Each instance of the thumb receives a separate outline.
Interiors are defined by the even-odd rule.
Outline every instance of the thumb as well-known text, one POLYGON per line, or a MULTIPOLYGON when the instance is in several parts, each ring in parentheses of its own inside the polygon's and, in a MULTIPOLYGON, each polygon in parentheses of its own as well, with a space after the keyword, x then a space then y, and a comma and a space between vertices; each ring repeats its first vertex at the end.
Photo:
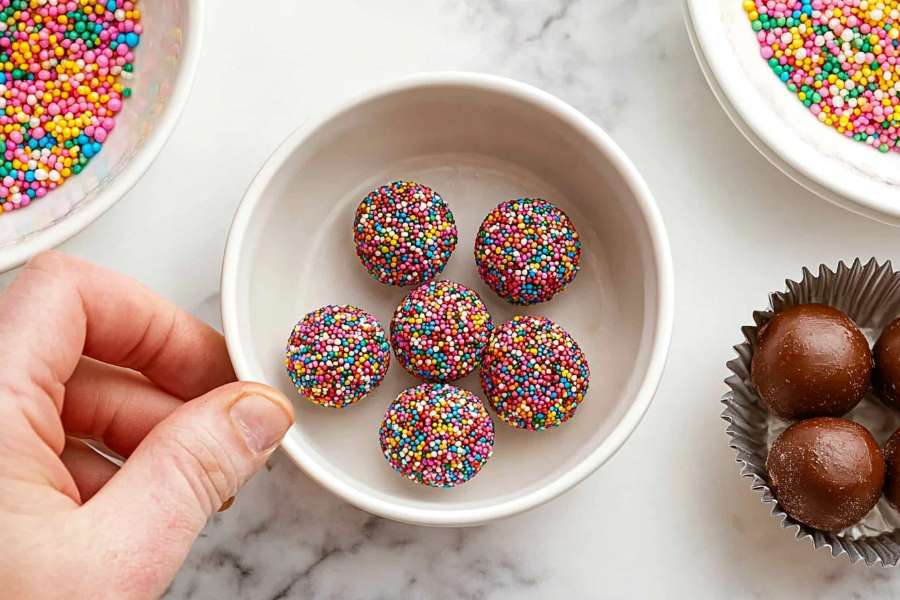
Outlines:
POLYGON ((193 542, 211 514, 222 506, 265 462, 293 422, 293 407, 283 394, 267 386, 251 383, 232 383, 216 389, 181 406, 152 430, 111 480, 81 510, 91 531, 92 548, 109 554, 103 558, 121 568, 117 574, 144 591, 161 585, 160 594, 177 571, 193 542))

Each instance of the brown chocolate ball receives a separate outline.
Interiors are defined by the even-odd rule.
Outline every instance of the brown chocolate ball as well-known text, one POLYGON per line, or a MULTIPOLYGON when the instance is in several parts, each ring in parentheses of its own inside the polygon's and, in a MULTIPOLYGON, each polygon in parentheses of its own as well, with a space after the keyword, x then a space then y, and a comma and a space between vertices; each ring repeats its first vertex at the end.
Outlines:
POLYGON ((900 509, 900 428, 893 433, 884 446, 884 455, 886 467, 884 490, 884 494, 888 501, 896 508, 900 509))
POLYGON ((793 519, 816 529, 837 532, 859 521, 873 508, 880 498, 885 476, 885 464, 881 450, 868 430, 855 422, 840 418, 821 417, 795 423, 784 431, 774 442, 769 452, 766 464, 771 486, 780 505, 793 519))
POLYGON ((873 355, 875 364, 872 376, 874 388, 879 397, 889 405, 900 408, 900 319, 896 319, 882 332, 874 347, 873 355))
POLYGON ((751 365, 751 379, 763 402, 771 412, 785 419, 800 419, 818 416, 840 416, 855 407, 869 389, 872 364, 872 355, 865 337, 849 317, 840 310, 821 304, 804 304, 787 308, 776 315, 760 329, 751 365))

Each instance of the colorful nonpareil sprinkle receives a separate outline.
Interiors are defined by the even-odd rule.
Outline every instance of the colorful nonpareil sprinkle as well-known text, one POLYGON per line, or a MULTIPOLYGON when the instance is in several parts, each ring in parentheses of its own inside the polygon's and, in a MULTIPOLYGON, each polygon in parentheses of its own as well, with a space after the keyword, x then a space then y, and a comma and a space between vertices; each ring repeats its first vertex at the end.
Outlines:
POLYGON ((759 43, 762 55, 774 73, 820 121, 832 127, 845 136, 872 146, 882 152, 900 152, 900 113, 897 105, 900 92, 900 2, 895 0, 741 0, 759 43))
POLYGON ((581 253, 581 242, 573 224, 566 214, 548 201, 537 199, 523 198, 504 202, 491 211, 481 225, 476 238, 475 257, 481 277, 498 295, 513 304, 526 305, 547 301, 572 281, 578 272, 581 253))
POLYGON ((298 391, 313 403, 334 408, 344 408, 358 401, 379 385, 389 367, 390 349, 385 332, 374 316, 356 307, 344 305, 329 305, 307 314, 294 328, 287 343, 285 364, 288 374, 298 391))
POLYGON ((389 406, 379 431, 380 444, 385 457, 393 468, 406 478, 428 486, 449 488, 467 482, 477 474, 492 454, 495 436, 493 422, 479 399, 469 392, 446 384, 422 384, 405 391, 389 406))
POLYGON ((426 186, 407 181, 396 181, 375 190, 365 197, 357 208, 354 224, 354 239, 357 254, 367 271, 381 283, 398 286, 418 285, 433 278, 443 270, 457 244, 457 230, 453 215, 441 196, 426 186))
POLYGON ((133 70, 134 48, 139 45, 142 29, 137 2, 129 0, 0 0, 0 139, 6 146, 0 165, 0 212, 6 212, 27 206, 60 185, 70 176, 80 173, 101 148, 115 125, 115 118, 132 90, 119 81, 129 79, 133 70))
POLYGON ((514 427, 530 430, 541 430, 558 426, 572 417, 588 391, 590 372, 586 357, 571 335, 556 323, 542 317, 518 316, 497 329, 483 356, 481 383, 488 400, 501 419, 514 427))
POLYGON ((490 315, 477 293, 461 284, 449 281, 437 281, 424 284, 413 291, 404 299, 395 311, 390 327, 390 341, 399 362, 410 374, 428 381, 450 382, 466 376, 480 364, 482 352, 489 340, 493 326, 490 315))

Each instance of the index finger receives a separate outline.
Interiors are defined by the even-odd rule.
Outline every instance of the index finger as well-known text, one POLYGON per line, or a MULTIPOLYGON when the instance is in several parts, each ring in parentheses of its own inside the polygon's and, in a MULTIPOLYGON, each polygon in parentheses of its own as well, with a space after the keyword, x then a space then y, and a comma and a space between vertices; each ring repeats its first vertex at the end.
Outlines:
POLYGON ((0 348, 13 349, 0 364, 0 383, 18 380, 26 372, 39 385, 64 384, 72 374, 82 353, 97 360, 140 371, 160 388, 182 399, 196 397, 235 379, 223 338, 217 331, 128 277, 52 251, 32 259, 0 300, 0 348))

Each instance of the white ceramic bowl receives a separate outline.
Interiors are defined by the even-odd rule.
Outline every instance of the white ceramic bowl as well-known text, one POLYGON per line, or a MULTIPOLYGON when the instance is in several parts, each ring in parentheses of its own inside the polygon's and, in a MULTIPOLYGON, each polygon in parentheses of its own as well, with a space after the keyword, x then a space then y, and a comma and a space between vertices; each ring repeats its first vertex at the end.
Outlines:
POLYGON ((0 272, 16 267, 37 253, 60 244, 87 226, 107 210, 131 188, 150 166, 172 132, 187 100, 198 61, 203 29, 205 0, 143 0, 139 3, 144 31, 136 55, 134 77, 129 82, 133 92, 117 119, 116 128, 104 144, 103 149, 82 173, 69 179, 61 187, 25 208, 0 215, 0 272))
MULTIPOLYGON (((235 216, 225 253, 222 282, 222 312, 228 347, 239 378, 267 382, 296 398, 297 420, 282 446, 310 476, 340 497, 371 513, 410 523, 444 526, 477 524, 524 511, 556 497, 592 473, 623 444, 648 408, 662 372, 671 334, 673 306, 673 278, 669 246, 661 217, 643 180, 619 148, 593 122, 559 100, 533 87, 493 76, 463 73, 437 73, 405 78, 364 95, 295 132, 274 153, 251 184, 235 216), (418 383, 394 361, 384 382, 371 395, 343 412, 315 406, 297 396, 282 364, 287 337, 298 318, 324 304, 355 304, 375 314, 386 328, 395 307, 409 290, 380 285, 367 274, 353 253, 352 226, 356 205, 373 187, 397 179, 412 179, 441 192, 455 214, 460 243, 441 277, 462 282, 480 292, 498 325, 519 312, 544 315, 566 326, 585 350, 592 372, 590 391, 574 419, 556 430, 534 433, 516 430, 495 419, 497 434, 494 456, 474 480, 451 490, 426 488, 397 476, 380 453, 377 430, 386 408, 401 390, 418 383), (583 238, 582 271, 565 292, 551 302, 523 310, 504 303, 480 281, 474 263, 474 237, 481 220, 499 201, 524 196, 541 196, 558 204, 572 217, 583 238)), ((460 384, 481 396, 475 374, 460 384)))
POLYGON ((846 138, 830 127, 819 122, 775 76, 760 55, 759 46, 742 6, 742 0, 683 0, 687 27, 701 67, 715 95, 734 123, 751 143, 774 165, 798 183, 827 200, 854 212, 893 225, 900 225, 900 157, 895 153, 882 154, 873 148, 846 138))

